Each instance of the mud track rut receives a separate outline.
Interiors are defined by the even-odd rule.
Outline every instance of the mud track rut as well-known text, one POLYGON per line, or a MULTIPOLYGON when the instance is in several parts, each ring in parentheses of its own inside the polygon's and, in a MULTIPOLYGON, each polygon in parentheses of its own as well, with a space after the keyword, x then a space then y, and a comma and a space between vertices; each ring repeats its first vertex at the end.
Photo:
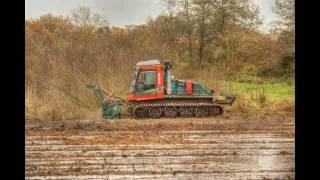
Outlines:
POLYGON ((102 120, 94 121, 52 121, 26 120, 26 143, 25 147, 26 153, 26 179, 294 179, 295 171, 295 162, 294 119, 293 115, 265 116, 258 116, 254 115, 245 117, 223 117, 219 118, 142 120, 123 120, 112 122, 102 120))

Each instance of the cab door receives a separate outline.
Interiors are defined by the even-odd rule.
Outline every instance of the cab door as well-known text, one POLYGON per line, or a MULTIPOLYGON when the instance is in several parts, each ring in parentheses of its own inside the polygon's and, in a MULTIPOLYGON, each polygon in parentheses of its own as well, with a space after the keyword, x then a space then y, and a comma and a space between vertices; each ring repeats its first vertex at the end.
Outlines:
POLYGON ((158 90, 157 85, 157 74, 156 70, 143 70, 139 72, 138 79, 135 90, 135 94, 138 100, 156 99, 157 97, 158 90))

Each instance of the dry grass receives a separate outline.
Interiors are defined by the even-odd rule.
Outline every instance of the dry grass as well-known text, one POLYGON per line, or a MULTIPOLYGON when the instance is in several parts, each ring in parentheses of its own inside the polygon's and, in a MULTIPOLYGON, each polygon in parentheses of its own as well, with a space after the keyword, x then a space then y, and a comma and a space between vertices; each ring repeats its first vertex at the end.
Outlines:
MULTIPOLYGON (((26 42, 25 46, 26 54, 26 84, 25 95, 26 105, 25 109, 26 119, 64 120, 67 119, 96 119, 101 117, 101 109, 94 94, 86 88, 86 84, 96 84, 125 98, 132 74, 134 64, 138 61, 149 59, 158 59, 163 60, 168 58, 164 51, 167 47, 163 46, 155 47, 141 48, 141 43, 132 40, 130 35, 138 35, 140 32, 121 33, 116 31, 104 34, 100 34, 89 28, 70 28, 71 25, 60 19, 49 16, 49 22, 53 23, 51 27, 38 20, 34 21, 30 21, 26 23, 26 42)), ((201 84, 208 89, 212 89, 233 92, 232 90, 220 84, 219 81, 224 80, 228 77, 226 73, 230 70, 226 64, 206 64, 198 65, 197 63, 189 64, 179 61, 174 66, 174 73, 177 79, 188 79, 201 84)), ((286 102, 286 108, 274 104, 270 105, 263 95, 257 98, 249 100, 239 96, 235 105, 230 112, 250 112, 260 111, 268 106, 272 106, 275 111, 292 111, 292 104, 286 102)), ((157 39, 150 43, 156 45, 157 39)), ((122 111, 125 115, 126 109, 124 106, 122 111)), ((151 38, 154 36, 142 36, 145 38, 151 38)), ((176 61, 180 59, 171 59, 176 61)))
MULTIPOLYGON (((84 84, 80 85, 78 84, 71 89, 75 92, 71 94, 62 90, 53 88, 52 90, 47 92, 48 94, 41 97, 32 89, 28 89, 25 96, 26 102, 25 112, 26 114, 26 119, 60 120, 71 119, 100 119, 102 110, 93 92, 83 88, 84 84)), ((256 95, 256 97, 249 99, 240 94, 238 95, 236 100, 232 107, 225 107, 226 114, 234 113, 265 112, 273 113, 290 112, 295 112, 295 100, 268 101, 263 93, 256 95)), ((123 117, 129 117, 125 103, 122 107, 122 111, 123 117)), ((119 92, 125 91, 126 87, 123 86, 119 92)), ((121 96, 125 97, 125 93, 120 93, 121 96)), ((215 89, 221 89, 217 84, 215 89)), ((115 92, 118 92, 114 88, 110 88, 115 92)), ((108 88, 110 86, 103 86, 108 88)))

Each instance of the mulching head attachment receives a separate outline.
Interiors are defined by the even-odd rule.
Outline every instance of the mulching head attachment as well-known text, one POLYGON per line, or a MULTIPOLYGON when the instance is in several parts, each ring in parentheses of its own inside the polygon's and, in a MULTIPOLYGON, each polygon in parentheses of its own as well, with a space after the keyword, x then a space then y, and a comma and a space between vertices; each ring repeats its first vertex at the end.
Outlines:
POLYGON ((87 85, 86 87, 89 89, 93 90, 101 106, 103 111, 102 116, 105 119, 119 119, 121 116, 121 104, 122 106, 121 99, 114 98, 116 99, 105 100, 103 95, 104 91, 96 85, 87 85))

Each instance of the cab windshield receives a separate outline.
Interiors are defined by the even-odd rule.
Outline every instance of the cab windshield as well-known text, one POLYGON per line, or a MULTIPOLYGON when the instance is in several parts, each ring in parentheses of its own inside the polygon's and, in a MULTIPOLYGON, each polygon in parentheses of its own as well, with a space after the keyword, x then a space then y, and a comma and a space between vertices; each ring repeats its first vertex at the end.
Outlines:
POLYGON ((144 84, 156 85, 156 72, 154 71, 143 71, 140 73, 139 80, 139 84, 143 83, 144 84))

